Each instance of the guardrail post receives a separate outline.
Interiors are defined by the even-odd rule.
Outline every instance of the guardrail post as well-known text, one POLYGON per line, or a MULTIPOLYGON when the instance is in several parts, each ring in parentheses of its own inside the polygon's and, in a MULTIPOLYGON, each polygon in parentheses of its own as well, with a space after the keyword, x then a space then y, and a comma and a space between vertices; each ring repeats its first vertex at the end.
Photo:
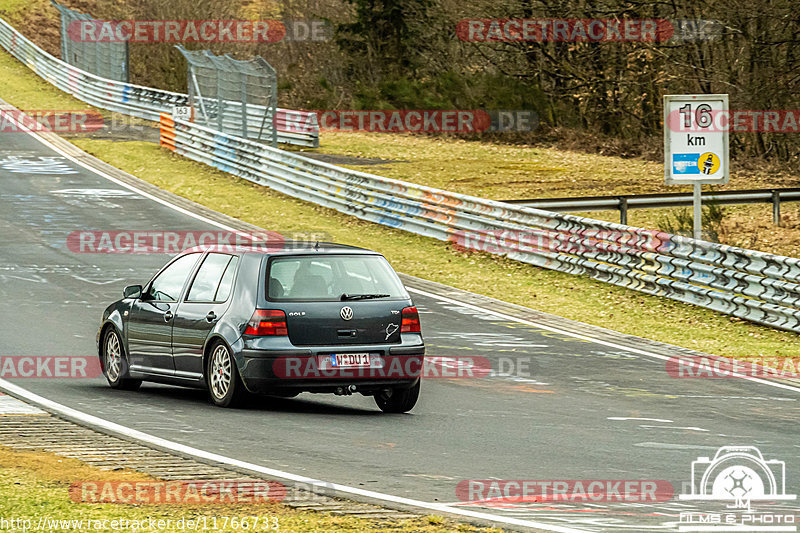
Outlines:
POLYGON ((242 138, 249 138, 248 131, 248 120, 247 97, 247 87, 246 83, 242 83, 241 86, 240 96, 241 100, 241 116, 242 138))
POLYGON ((777 190, 772 190, 772 196, 773 218, 773 223, 778 226, 781 226, 780 207, 780 192, 777 190))
POLYGON ((619 199, 620 221, 620 224, 627 225, 628 217, 628 201, 626 197, 622 196, 619 199))
POLYGON ((217 128, 219 132, 224 132, 223 124, 224 112, 224 105, 222 97, 221 78, 221 72, 217 69, 217 110, 218 114, 217 119, 217 128))

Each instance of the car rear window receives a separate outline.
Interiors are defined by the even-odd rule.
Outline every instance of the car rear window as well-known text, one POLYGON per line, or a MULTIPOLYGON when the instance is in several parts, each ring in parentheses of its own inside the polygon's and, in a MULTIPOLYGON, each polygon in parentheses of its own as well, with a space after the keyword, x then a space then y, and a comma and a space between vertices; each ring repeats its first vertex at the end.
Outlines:
POLYGON ((409 299, 408 294, 397 276, 384 257, 373 255, 316 255, 314 256, 291 256, 274 258, 270 261, 267 282, 267 295, 270 300, 340 300, 344 294, 355 299, 360 295, 388 295, 383 297, 409 299))

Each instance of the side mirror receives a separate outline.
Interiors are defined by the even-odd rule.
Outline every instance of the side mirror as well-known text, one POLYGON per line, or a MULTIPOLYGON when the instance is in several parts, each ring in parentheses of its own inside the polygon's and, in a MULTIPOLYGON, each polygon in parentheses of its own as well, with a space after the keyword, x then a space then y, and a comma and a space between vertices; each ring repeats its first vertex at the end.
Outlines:
POLYGON ((139 298, 142 296, 142 292, 143 286, 139 285, 126 286, 123 292, 124 298, 139 298))

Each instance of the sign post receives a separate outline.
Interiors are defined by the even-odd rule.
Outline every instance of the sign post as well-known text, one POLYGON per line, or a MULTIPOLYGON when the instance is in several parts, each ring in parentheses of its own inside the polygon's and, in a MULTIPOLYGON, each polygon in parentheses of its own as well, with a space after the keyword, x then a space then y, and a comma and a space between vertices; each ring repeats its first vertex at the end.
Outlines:
POLYGON ((666 185, 687 184, 693 185, 693 211, 694 215, 693 238, 702 239, 702 221, 701 188, 702 184, 726 184, 729 179, 729 119, 727 94, 714 94, 710 95, 664 95, 664 129, 665 181, 666 185))

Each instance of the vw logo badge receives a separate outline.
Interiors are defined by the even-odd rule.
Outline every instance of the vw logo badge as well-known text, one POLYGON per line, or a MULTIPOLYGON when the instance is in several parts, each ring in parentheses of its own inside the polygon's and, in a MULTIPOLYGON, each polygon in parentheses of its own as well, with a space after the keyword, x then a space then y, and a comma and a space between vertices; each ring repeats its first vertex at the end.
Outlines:
POLYGON ((347 306, 341 308, 340 313, 341 318, 344 320, 351 320, 353 317, 353 311, 351 307, 347 306))

